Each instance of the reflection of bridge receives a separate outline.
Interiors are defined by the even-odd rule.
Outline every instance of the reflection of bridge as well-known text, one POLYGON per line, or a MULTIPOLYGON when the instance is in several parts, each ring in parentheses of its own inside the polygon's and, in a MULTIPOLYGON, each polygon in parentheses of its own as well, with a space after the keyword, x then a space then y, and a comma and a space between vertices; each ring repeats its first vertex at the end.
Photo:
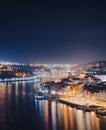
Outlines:
POLYGON ((30 77, 23 77, 15 78, 17 77, 13 78, 10 78, 0 79, 0 82, 7 82, 11 81, 9 82, 16 81, 28 81, 33 80, 37 81, 40 80, 40 76, 38 74, 30 77))

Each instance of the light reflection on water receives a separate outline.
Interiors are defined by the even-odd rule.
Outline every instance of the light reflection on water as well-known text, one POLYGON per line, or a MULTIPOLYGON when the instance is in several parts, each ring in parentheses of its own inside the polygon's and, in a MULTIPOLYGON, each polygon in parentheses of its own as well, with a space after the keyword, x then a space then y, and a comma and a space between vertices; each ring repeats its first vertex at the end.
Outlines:
MULTIPOLYGON (((48 102, 46 99, 45 101, 43 100, 39 101, 35 100, 35 102, 38 102, 39 107, 41 107, 40 105, 42 104, 42 109, 45 108, 45 114, 42 110, 38 112, 43 114, 39 115, 42 116, 43 120, 45 120, 45 125, 46 125, 45 129, 48 130, 101 130, 101 127, 100 124, 102 121, 106 123, 106 119, 101 119, 97 118, 96 114, 93 112, 83 112, 82 110, 78 110, 74 108, 72 108, 66 105, 64 105, 60 103, 52 102, 48 102), (43 113, 44 114, 46 115, 44 117, 43 113), (43 102, 43 105, 42 103, 40 102, 43 102), (50 108, 50 112, 49 110, 50 108)), ((103 129, 102 127, 102 130, 105 130, 105 126, 103 129)))
POLYGON ((88 112, 86 113, 81 111, 58 102, 57 104, 55 101, 39 100, 34 100, 33 95, 32 97, 33 91, 33 86, 35 86, 35 83, 28 83, 24 82, 20 83, 16 82, 17 83, 0 83, 0 129, 7 130, 11 129, 12 130, 24 130, 22 129, 41 130, 105 130, 106 119, 98 118, 94 112, 88 112))
MULTIPOLYGON (((36 105, 34 106, 39 105, 42 109, 38 109, 40 110, 38 114, 44 118, 41 120, 45 120, 45 125, 46 125, 45 129, 48 130, 99 130, 101 129, 100 127, 100 123, 102 122, 99 122, 104 120, 98 118, 97 118, 95 113, 93 112, 86 112, 86 113, 81 110, 78 110, 74 108, 72 108, 66 105, 64 105, 60 103, 52 102, 48 102, 46 99, 45 101, 43 100, 39 101, 35 100, 35 103, 37 102, 38 104, 34 104, 36 105), (45 107, 45 112, 43 112, 43 107, 44 109, 45 107), (45 116, 43 115, 44 113, 45 115, 45 116), (41 113, 43 114, 40 114, 41 113)), ((101 130, 105 130, 105 128, 101 128, 103 129, 101 130)), ((106 121, 104 118, 105 124, 106 122, 106 121)))

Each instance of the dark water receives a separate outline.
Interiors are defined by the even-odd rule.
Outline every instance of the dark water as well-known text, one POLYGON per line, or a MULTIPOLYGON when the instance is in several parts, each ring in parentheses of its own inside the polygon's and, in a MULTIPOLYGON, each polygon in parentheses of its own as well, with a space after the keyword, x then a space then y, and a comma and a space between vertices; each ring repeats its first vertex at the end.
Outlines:
POLYGON ((72 108, 60 103, 53 102, 49 102, 46 100, 42 100, 40 101, 34 100, 33 95, 33 91, 35 86, 36 88, 36 84, 34 83, 28 83, 22 82, 24 83, 16 83, 0 84, 0 130, 106 130, 106 118, 98 118, 95 113, 91 112, 89 113, 85 113, 80 110, 76 110, 75 108, 72 108))

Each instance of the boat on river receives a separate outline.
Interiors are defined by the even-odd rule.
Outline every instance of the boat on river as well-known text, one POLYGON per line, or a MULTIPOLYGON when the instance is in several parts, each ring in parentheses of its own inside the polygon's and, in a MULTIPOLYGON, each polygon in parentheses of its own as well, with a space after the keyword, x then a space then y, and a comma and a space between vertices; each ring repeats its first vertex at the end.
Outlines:
POLYGON ((42 100, 46 98, 43 96, 35 95, 34 98, 38 100, 42 100))
POLYGON ((99 115, 103 115, 106 116, 106 109, 99 109, 97 111, 96 109, 96 113, 99 115))

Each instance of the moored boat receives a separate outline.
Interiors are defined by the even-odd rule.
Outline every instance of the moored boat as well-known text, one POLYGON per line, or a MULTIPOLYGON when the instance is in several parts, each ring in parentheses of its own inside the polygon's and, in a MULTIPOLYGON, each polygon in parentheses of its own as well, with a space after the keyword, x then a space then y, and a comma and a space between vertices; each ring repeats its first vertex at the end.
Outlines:
POLYGON ((38 100, 46 99, 44 97, 44 96, 35 95, 34 98, 38 100))
POLYGON ((106 109, 100 109, 96 110, 96 112, 97 114, 106 116, 106 109))

